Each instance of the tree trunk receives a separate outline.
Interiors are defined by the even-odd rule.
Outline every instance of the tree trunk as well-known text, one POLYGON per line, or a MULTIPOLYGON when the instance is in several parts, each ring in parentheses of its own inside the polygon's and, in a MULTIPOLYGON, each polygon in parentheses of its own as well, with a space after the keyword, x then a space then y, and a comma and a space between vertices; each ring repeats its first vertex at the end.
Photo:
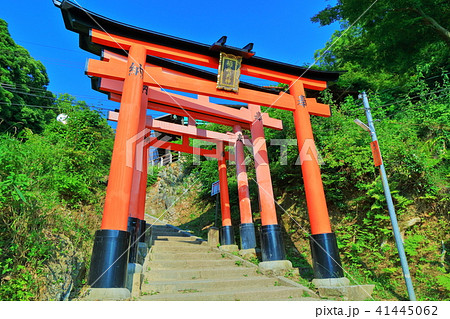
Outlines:
POLYGON ((420 14, 425 21, 429 24, 435 29, 436 29, 441 36, 446 41, 447 45, 449 45, 450 47, 450 31, 441 26, 436 20, 426 14, 419 8, 414 8, 414 10, 420 14))

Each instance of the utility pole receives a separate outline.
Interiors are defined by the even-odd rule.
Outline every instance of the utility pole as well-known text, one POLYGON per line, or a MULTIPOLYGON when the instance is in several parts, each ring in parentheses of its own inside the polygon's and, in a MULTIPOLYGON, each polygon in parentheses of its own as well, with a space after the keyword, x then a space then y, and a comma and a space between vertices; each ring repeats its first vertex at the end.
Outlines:
POLYGON ((404 248, 400 233, 395 210, 393 203, 385 169, 382 159, 379 147, 374 125, 368 100, 366 93, 362 92, 359 97, 363 99, 364 108, 368 123, 368 125, 366 125, 357 119, 354 122, 370 133, 372 141, 371 146, 373 154, 375 165, 379 167, 381 177, 386 200, 390 217, 392 227, 396 244, 400 259, 402 269, 410 301, 416 301, 416 297, 414 291, 404 248))

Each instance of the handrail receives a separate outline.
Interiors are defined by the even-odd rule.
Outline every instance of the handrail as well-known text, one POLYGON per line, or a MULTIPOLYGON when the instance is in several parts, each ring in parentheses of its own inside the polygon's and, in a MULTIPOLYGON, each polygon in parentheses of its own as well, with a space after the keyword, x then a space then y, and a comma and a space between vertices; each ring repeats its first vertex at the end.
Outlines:
POLYGON ((150 160, 149 163, 152 166, 163 166, 167 165, 176 161, 178 161, 180 155, 179 153, 181 152, 176 152, 174 153, 170 152, 168 153, 163 155, 155 159, 150 160))

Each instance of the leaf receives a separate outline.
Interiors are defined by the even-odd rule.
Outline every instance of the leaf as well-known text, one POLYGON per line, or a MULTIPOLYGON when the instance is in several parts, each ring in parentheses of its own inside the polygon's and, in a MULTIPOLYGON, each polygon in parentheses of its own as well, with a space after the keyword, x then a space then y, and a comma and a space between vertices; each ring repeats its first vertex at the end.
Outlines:
POLYGON ((23 194, 15 185, 13 185, 16 192, 23 202, 27 204, 28 206, 28 203, 23 194))

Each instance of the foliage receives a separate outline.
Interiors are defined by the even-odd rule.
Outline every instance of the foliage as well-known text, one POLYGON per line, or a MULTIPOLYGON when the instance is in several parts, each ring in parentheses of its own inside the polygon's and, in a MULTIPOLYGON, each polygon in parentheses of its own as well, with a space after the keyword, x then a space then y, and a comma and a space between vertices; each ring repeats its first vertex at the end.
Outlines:
POLYGON ((344 92, 356 92, 360 90, 375 90, 384 91, 389 90, 394 99, 398 97, 398 93, 403 94, 413 87, 420 77, 417 73, 418 66, 426 77, 433 78, 440 75, 442 71, 447 71, 450 63, 450 32, 445 28, 449 26, 450 16, 449 3, 438 0, 429 1, 405 0, 392 2, 366 0, 362 1, 348 0, 339 0, 335 6, 329 6, 313 17, 312 21, 325 25, 338 21, 341 25, 341 30, 336 31, 323 49, 317 51, 315 55, 321 67, 330 70, 347 70, 340 78, 336 84, 338 89, 344 92))
POLYGON ((342 22, 345 29, 350 23, 356 23, 357 34, 354 33, 352 38, 357 39, 356 47, 352 46, 346 48, 341 42, 339 52, 346 56, 342 59, 348 62, 356 62, 361 65, 361 58, 364 58, 365 69, 369 68, 374 69, 379 68, 399 74, 415 70, 415 66, 421 64, 426 61, 431 64, 434 70, 448 66, 450 47, 450 32, 446 29, 450 22, 450 6, 447 1, 435 0, 403 0, 392 2, 365 0, 361 1, 351 0, 339 0, 334 7, 329 6, 313 17, 311 21, 318 22, 322 25, 327 25, 337 21, 342 22), (359 45, 365 44, 365 49, 359 45))
POLYGON ((75 102, 70 96, 64 95, 56 102, 55 107, 65 110, 69 117, 66 124, 55 121, 48 124, 40 136, 27 129, 20 139, 4 134, 0 136, 0 226, 2 230, 0 237, 0 267, 1 277, 0 300, 35 300, 39 295, 39 283, 47 270, 46 265, 55 254, 58 246, 58 236, 66 236, 80 251, 91 240, 94 227, 99 221, 98 209, 105 187, 104 182, 109 166, 113 135, 111 129, 98 113, 88 109, 83 102, 75 102), (76 105, 75 109, 69 110, 64 107, 67 103, 76 105), (97 208, 86 209, 87 204, 97 208))
POLYGON ((156 166, 151 166, 151 168, 148 172, 147 179, 147 187, 154 185, 157 181, 158 179, 158 175, 161 169, 160 167, 156 166))
MULTIPOLYGON (((393 103, 384 103, 384 94, 370 94, 370 100, 373 117, 378 120, 375 124, 398 218, 403 221, 419 216, 429 222, 423 226, 405 234, 405 249, 410 262, 411 272, 419 299, 442 300, 450 291, 443 285, 446 269, 434 267, 440 260, 439 250, 441 241, 448 241, 450 196, 449 192, 450 176, 449 153, 447 147, 449 140, 448 124, 450 120, 449 106, 450 86, 448 77, 444 74, 436 84, 429 86, 425 80, 419 79, 406 95, 393 103), (437 218, 442 224, 437 228, 437 218)), ((317 118, 313 120, 317 144, 326 164, 321 167, 324 185, 332 216, 337 224, 336 231, 341 255, 350 272, 366 282, 375 283, 381 298, 403 298, 395 293, 405 290, 402 284, 395 284, 396 280, 402 282, 401 270, 395 247, 392 240, 392 231, 387 213, 382 186, 377 171, 373 166, 369 144, 369 135, 353 123, 353 119, 362 116, 361 103, 349 96, 339 105, 334 105, 330 96, 325 93, 324 100, 332 104, 333 116, 326 120, 317 118)))
MULTIPOLYGON (((79 203, 91 203, 90 196, 100 183, 104 182, 108 173, 113 142, 113 132, 104 119, 95 111, 91 111, 84 102, 80 102, 74 107, 74 99, 67 95, 61 95, 57 102, 65 108, 70 105, 71 109, 65 109, 68 116, 67 125, 54 121, 47 126, 42 136, 35 136, 37 143, 42 144, 42 138, 47 140, 51 148, 60 149, 61 153, 52 166, 52 171, 41 181, 49 186, 53 185, 59 196, 70 205, 75 206, 79 203)), ((26 142, 32 143, 33 138, 26 142)))
POLYGON ((24 128, 28 128, 37 133, 42 131, 45 123, 56 115, 52 107, 54 95, 46 89, 49 81, 45 68, 41 62, 33 59, 26 49, 16 44, 8 32, 7 24, 4 20, 0 19, 0 132, 8 132, 14 134, 20 133, 24 128))
MULTIPOLYGON (((376 122, 377 132, 399 220, 403 221, 420 216, 424 223, 405 232, 405 248, 409 261, 414 285, 419 299, 437 300, 448 299, 448 260, 438 253, 440 247, 448 245, 450 168, 448 147, 450 114, 448 110, 450 97, 448 70, 450 53, 449 20, 449 3, 440 1, 405 0, 392 2, 341 0, 318 13, 312 20, 323 25, 340 22, 341 30, 336 31, 323 49, 315 53, 324 69, 347 70, 340 78, 334 91, 343 96, 347 92, 369 90, 379 92, 370 94, 370 102, 376 122), (367 12, 362 13, 373 4, 367 12)), ((386 215, 384 197, 377 172, 372 167, 366 132, 358 130, 351 120, 361 116, 361 104, 348 95, 338 106, 333 102, 338 96, 326 92, 322 99, 334 106, 333 117, 324 122, 315 118, 314 127, 319 148, 325 155, 326 166, 322 166, 323 178, 333 217, 337 219, 336 231, 343 261, 347 268, 358 280, 376 284, 376 293, 383 299, 402 299, 405 294, 399 261, 393 244, 389 219, 386 215)))
MULTIPOLYGON (((322 68, 348 71, 340 77, 338 84, 343 91, 325 90, 320 99, 332 106, 333 116, 327 119, 312 117, 316 144, 324 163, 321 170, 333 228, 336 233, 344 268, 354 283, 375 283, 377 299, 405 299, 406 292, 402 284, 402 276, 378 171, 373 167, 368 134, 353 123, 353 119, 363 116, 360 101, 346 91, 368 90, 379 139, 397 213, 401 222, 420 215, 421 223, 403 231, 407 253, 418 299, 440 300, 448 298, 450 291, 449 277, 450 263, 444 252, 449 250, 450 165, 448 148, 450 115, 449 111, 450 83, 448 77, 449 46, 444 27, 449 25, 448 3, 436 0, 428 1, 403 0, 390 3, 379 1, 361 17, 372 1, 339 0, 336 5, 322 11, 312 19, 324 25, 339 21, 343 29, 336 32, 324 48, 316 53, 322 68), (356 20, 356 26, 343 31, 356 20)), ((0 300, 36 300, 39 295, 39 285, 48 263, 55 255, 58 245, 55 234, 64 234, 78 248, 92 242, 93 229, 97 229, 114 135, 103 118, 66 94, 57 99, 47 90, 48 80, 44 67, 11 39, 4 21, 0 20, 0 132, 0 155, 0 300), (52 120, 58 112, 70 115, 66 125, 52 120)), ((288 256, 307 279, 312 274, 306 249, 295 252, 298 242, 306 242, 308 222, 299 165, 294 123, 290 112, 268 108, 270 116, 281 119, 285 128, 281 131, 265 130, 274 191, 289 242, 288 256), (286 139, 290 141, 284 150, 274 141, 286 139)), ((218 179, 217 161, 184 156, 185 172, 189 172, 188 181, 200 181, 197 212, 190 214, 186 225, 204 233, 213 222, 215 211, 210 193, 211 184, 218 179)), ((254 166, 251 160, 247 165, 255 224, 259 222, 258 194, 254 166)), ((233 166, 229 164, 228 175, 233 222, 238 220, 237 184, 233 166)), ((207 129, 225 133, 229 128, 211 123, 207 129)), ((147 178, 149 186, 158 180, 157 170, 147 178)))

